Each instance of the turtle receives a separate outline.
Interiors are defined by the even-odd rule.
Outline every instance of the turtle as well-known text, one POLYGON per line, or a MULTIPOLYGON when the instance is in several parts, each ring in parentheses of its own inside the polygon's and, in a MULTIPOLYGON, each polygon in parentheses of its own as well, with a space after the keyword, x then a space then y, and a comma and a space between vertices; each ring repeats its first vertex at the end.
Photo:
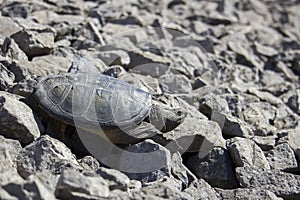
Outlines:
POLYGON ((53 117, 63 122, 92 133, 100 135, 104 133, 106 137, 114 143, 123 144, 128 144, 140 141, 140 138, 149 136, 154 133, 153 126, 165 132, 178 126, 183 120, 185 116, 181 110, 169 110, 161 106, 157 101, 153 100, 153 95, 122 80, 104 74, 86 73, 65 73, 61 74, 50 75, 40 78, 33 94, 40 107, 53 117), (148 122, 144 121, 148 118, 148 122), (146 135, 144 133, 148 131, 146 135))

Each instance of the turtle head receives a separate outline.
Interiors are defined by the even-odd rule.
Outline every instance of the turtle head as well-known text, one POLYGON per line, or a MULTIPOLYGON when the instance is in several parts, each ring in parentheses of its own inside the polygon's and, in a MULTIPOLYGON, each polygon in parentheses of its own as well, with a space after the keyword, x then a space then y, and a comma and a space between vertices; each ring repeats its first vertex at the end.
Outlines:
POLYGON ((156 101, 153 101, 151 111, 149 117, 150 123, 152 124, 158 129, 163 132, 167 132, 172 130, 178 126, 180 124, 181 124, 187 115, 187 114, 183 109, 179 108, 173 108, 165 105, 156 101))

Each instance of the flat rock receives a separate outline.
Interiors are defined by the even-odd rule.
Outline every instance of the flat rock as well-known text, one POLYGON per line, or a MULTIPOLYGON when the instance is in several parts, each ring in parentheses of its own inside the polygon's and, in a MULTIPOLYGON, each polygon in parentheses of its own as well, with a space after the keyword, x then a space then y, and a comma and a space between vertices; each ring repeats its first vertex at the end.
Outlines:
POLYGON ((255 135, 265 136, 270 135, 274 135, 276 128, 272 125, 270 124, 275 117, 276 111, 276 107, 272 106, 270 103, 264 102, 255 102, 248 104, 243 113, 243 117, 244 121, 248 123, 252 128, 255 135))
POLYGON ((221 199, 225 200, 240 199, 244 199, 259 200, 263 199, 268 200, 281 200, 282 198, 277 197, 274 193, 267 190, 256 188, 258 189, 246 188, 240 188, 231 190, 216 189, 221 199))
POLYGON ((50 54, 51 51, 54 47, 54 34, 52 30, 50 30, 50 31, 46 29, 47 30, 36 32, 37 31, 27 30, 28 31, 23 30, 16 33, 11 36, 19 46, 26 55, 30 58, 37 56, 45 55, 50 54))
POLYGON ((199 179, 194 181, 189 185, 190 186, 183 191, 189 194, 194 198, 192 199, 200 199, 215 200, 219 199, 217 193, 214 188, 211 187, 206 181, 202 179, 199 179))
POLYGON ((262 100, 262 101, 266 101, 273 105, 277 105, 282 104, 282 102, 280 98, 276 97, 270 93, 269 92, 261 91, 255 88, 251 88, 247 90, 249 91, 248 92, 256 96, 262 100))
POLYGON ((99 49, 98 58, 100 58, 107 66, 118 65, 125 66, 129 64, 130 62, 130 58, 127 52, 122 50, 103 50, 99 49))
POLYGON ((4 189, 1 187, 0 188, 0 199, 11 200, 18 200, 18 198, 11 195, 4 189))
POLYGON ((130 57, 130 63, 128 66, 131 72, 139 73, 145 75, 149 75, 153 77, 159 77, 165 73, 169 68, 170 62, 172 62, 168 59, 149 52, 135 52, 132 51, 128 52, 128 53, 130 57))
POLYGON ((297 126, 297 122, 298 122, 300 118, 299 115, 295 114, 287 105, 283 104, 279 105, 278 104, 276 111, 276 115, 274 119, 274 126, 279 129, 285 129, 283 130, 289 129, 293 129, 297 126))
POLYGON ((0 19, 0 23, 4 26, 1 26, 6 28, 1 28, 0 33, 0 40, 4 40, 6 37, 10 37, 13 34, 21 30, 21 27, 16 23, 9 17, 5 17, 1 16, 0 19))
POLYGON ((172 179, 168 178, 165 179, 160 181, 158 181, 153 183, 149 185, 142 188, 141 191, 142 192, 150 196, 154 196, 155 198, 174 199, 181 199, 188 200, 193 199, 191 195, 188 193, 182 192, 178 186, 179 184, 180 186, 180 182, 177 182, 172 179))
POLYGON ((100 176, 92 176, 84 175, 76 171, 70 170, 65 170, 62 174, 58 182, 55 193, 56 196, 61 199, 86 199, 84 200, 93 199, 97 199, 104 198, 109 196, 109 188, 107 182, 100 176))
POLYGON ((127 154, 122 155, 120 162, 120 165, 131 170, 125 173, 130 179, 138 180, 145 184, 150 182, 154 182, 162 179, 166 177, 174 177, 178 181, 180 181, 180 185, 188 186, 188 182, 187 171, 182 162, 181 156, 176 154, 171 154, 168 149, 156 143, 148 139, 144 141, 137 144, 126 147, 125 150, 131 152, 138 153, 134 156, 128 158, 127 154), (139 157, 143 154, 143 158, 139 157), (136 160, 141 159, 143 160, 136 160))
POLYGON ((231 137, 236 137, 234 136, 243 137, 248 137, 254 134, 252 130, 247 123, 236 117, 231 115, 232 114, 228 114, 217 112, 213 112, 211 118, 211 120, 217 122, 222 131, 222 133, 224 136, 231 137))
POLYGON ((18 173, 16 169, 16 161, 18 153, 21 151, 21 147, 20 143, 16 140, 7 139, 2 136, 0 136, 0 162, 2 163, 0 166, 0 171, 1 175, 0 180, 0 186, 13 182, 19 183, 23 182, 23 180, 18 173))
POLYGON ((16 182, 7 184, 2 186, 3 189, 12 196, 16 197, 18 199, 45 199, 54 200, 56 199, 53 193, 47 189, 39 179, 33 175, 32 175, 28 177, 28 179, 23 183, 18 183, 16 182))
POLYGON ((209 119, 211 119, 215 112, 224 113, 228 113, 229 111, 229 107, 227 101, 222 98, 218 95, 208 94, 206 95, 200 99, 199 100, 199 111, 206 115, 209 119))
POLYGON ((110 169, 102 167, 100 167, 100 168, 96 170, 96 174, 101 176, 104 180, 105 179, 109 186, 110 190, 114 190, 117 189, 125 191, 129 188, 130 184, 130 179, 123 173, 119 171, 114 169, 110 169))
POLYGON ((285 199, 298 199, 300 195, 300 176, 282 172, 278 170, 273 170, 261 168, 251 167, 237 167, 236 170, 236 175, 239 182, 242 187, 247 188, 251 188, 268 190, 276 194, 276 195, 285 199))
POLYGON ((186 94, 191 92, 192 90, 192 86, 187 77, 183 75, 179 75, 168 74, 161 76, 159 79, 159 83, 161 88, 164 93, 179 94, 186 94))
POLYGON ((273 149, 271 150, 266 153, 266 157, 272 169, 286 170, 290 169, 294 169, 298 167, 297 161, 293 150, 291 148, 287 143, 283 143, 278 145, 273 149))
POLYGON ((3 148, 4 153, 9 155, 9 158, 16 164, 17 159, 17 155, 19 154, 22 149, 20 142, 17 140, 8 139, 0 135, 0 143, 3 148))
POLYGON ((187 165, 192 172, 199 178, 201 178, 208 182, 211 186, 215 187, 224 188, 228 189, 237 187, 237 182, 236 178, 234 174, 234 167, 229 154, 228 151, 222 148, 214 148, 204 157, 200 154, 196 154, 187 160, 187 165))
POLYGON ((277 142, 280 143, 288 143, 289 145, 293 150, 298 160, 300 159, 300 145, 299 130, 300 132, 299 126, 293 129, 283 130, 279 133, 282 135, 285 135, 277 142))
POLYGON ((34 117, 31 109, 25 104, 18 100, 22 97, 5 92, 0 92, 0 134, 6 137, 19 140, 23 144, 28 144, 36 139, 40 136, 40 132, 37 124, 34 117))
POLYGON ((300 91, 299 89, 297 90, 291 90, 284 94, 280 96, 280 97, 285 104, 289 107, 296 113, 299 115, 300 113, 300 106, 299 108, 300 100, 300 91))
POLYGON ((99 162, 98 161, 98 160, 91 156, 86 156, 78 160, 78 162, 84 170, 97 170, 100 166, 99 162))
POLYGON ((164 133, 159 133, 151 138, 161 144, 166 145, 167 148, 174 152, 178 151, 182 153, 186 151, 191 152, 200 152, 205 155, 214 147, 225 147, 225 141, 222 135, 221 130, 217 123, 203 119, 198 119, 194 117, 187 116, 180 125, 171 131, 164 133), (197 120, 197 123, 194 121, 197 120))
POLYGON ((273 149, 276 143, 276 138, 278 138, 274 135, 270 135, 272 136, 255 136, 251 138, 263 151, 267 151, 273 149))
POLYGON ((6 91, 7 89, 13 85, 13 82, 15 78, 14 74, 9 71, 4 65, 0 63, 0 88, 2 91, 6 91))
POLYGON ((249 139, 245 138, 236 137, 231 139, 227 140, 227 148, 231 156, 236 167, 253 166, 255 166, 263 168, 270 169, 269 163, 265 157, 263 152, 258 145, 255 144, 255 142, 249 139))
POLYGON ((29 175, 41 172, 46 174, 50 173, 55 175, 60 174, 63 169, 66 168, 80 169, 81 168, 77 161, 75 156, 71 152, 63 143, 47 135, 42 135, 39 139, 27 146, 22 150, 18 156, 18 160, 17 167, 19 174, 26 179, 29 175))

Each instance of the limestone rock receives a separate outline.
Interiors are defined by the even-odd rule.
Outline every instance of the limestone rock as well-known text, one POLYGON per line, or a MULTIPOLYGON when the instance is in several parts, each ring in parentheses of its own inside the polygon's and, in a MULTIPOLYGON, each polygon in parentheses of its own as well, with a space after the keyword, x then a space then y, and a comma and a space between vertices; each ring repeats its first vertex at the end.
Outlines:
POLYGON ((272 169, 286 170, 296 168, 298 167, 296 158, 294 152, 291 148, 287 143, 283 143, 278 145, 273 149, 271 150, 266 153, 266 157, 272 169))
POLYGON ((28 179, 23 183, 9 183, 1 187, 8 193, 12 196, 14 196, 18 199, 45 199, 54 200, 56 199, 53 193, 46 188, 38 178, 33 175, 32 175, 28 177, 28 179))
POLYGON ((237 182, 236 178, 234 174, 234 167, 228 152, 222 148, 213 148, 204 158, 200 153, 195 155, 188 159, 187 165, 192 172, 199 178, 201 178, 208 182, 211 186, 215 187, 224 188, 228 189, 237 187, 237 182))
POLYGON ((189 187, 184 190, 184 192, 189 193, 193 198, 194 199, 200 199, 215 200, 219 199, 214 188, 211 187, 207 182, 202 179, 200 179, 192 182, 189 187))
POLYGON ((48 174, 49 173, 56 175, 61 173, 62 170, 66 168, 80 169, 81 168, 76 159, 75 155, 71 153, 71 151, 61 142, 48 136, 49 135, 44 135, 34 142, 27 146, 22 150, 18 156, 18 160, 17 167, 19 174, 23 177, 27 178, 29 175, 34 174, 39 172, 48 174))
POLYGON ((188 151, 189 152, 200 152, 204 155, 214 147, 225 147, 225 141, 222 136, 221 131, 217 123, 211 121, 203 120, 198 119, 193 117, 187 116, 182 123, 173 130, 165 133, 157 134, 151 138, 159 143, 164 145, 173 152, 179 151, 182 152, 188 151), (194 122, 197 121, 197 123, 194 122))
POLYGON ((99 162, 93 157, 91 156, 87 156, 83 157, 84 158, 78 160, 78 162, 82 167, 83 169, 88 170, 97 170, 100 166, 99 162))
POLYGON ((23 30, 16 33, 11 36, 16 42, 25 54, 30 58, 32 58, 36 56, 46 55, 50 53, 50 52, 54 47, 54 34, 52 31, 46 30, 42 32, 36 32, 28 30, 26 31, 23 30))
POLYGON ((167 74, 165 75, 164 75, 159 78, 159 82, 163 92, 168 93, 178 94, 185 93, 189 93, 192 91, 192 87, 187 77, 186 77, 182 75, 177 75, 167 74))
POLYGON ((40 132, 34 117, 31 109, 27 105, 17 99, 22 98, 19 96, 10 94, 6 92, 0 92, 0 134, 8 138, 17 139, 23 144, 28 144, 36 139, 40 136, 40 132))
POLYGON ((187 175, 182 163, 181 157, 176 156, 172 156, 169 150, 162 146, 148 139, 144 141, 137 144, 126 147, 125 150, 127 151, 136 153, 136 155, 129 157, 129 155, 125 154, 121 156, 120 165, 130 170, 130 172, 126 172, 127 176, 131 179, 140 180, 143 184, 160 180, 166 177, 174 177, 181 180, 183 185, 187 185, 188 180, 187 175))
POLYGON ((13 34, 21 30, 21 27, 10 18, 9 17, 5 17, 1 16, 0 19, 0 23, 3 25, 1 26, 6 28, 1 28, 0 33, 0 40, 4 40, 6 37, 10 37, 13 34))
POLYGON ((109 196, 109 188, 107 182, 101 177, 84 175, 75 171, 71 170, 65 170, 62 174, 57 185, 55 193, 56 196, 61 199, 96 199, 105 198, 109 196))
POLYGON ((0 63, 0 89, 4 91, 6 90, 13 85, 14 78, 14 74, 9 71, 5 66, 0 63))
POLYGON ((273 149, 276 143, 276 138, 278 138, 274 135, 270 135, 272 136, 255 136, 252 138, 251 138, 263 151, 267 151, 273 149))
POLYGON ((258 189, 246 188, 237 188, 239 189, 227 190, 217 189, 217 191, 219 194, 221 199, 227 200, 236 199, 249 199, 258 200, 262 199, 269 200, 281 200, 282 198, 277 197, 274 193, 267 190, 256 188, 258 189))
POLYGON ((282 172, 278 170, 273 170, 261 168, 251 167, 237 167, 236 170, 236 175, 239 182, 242 187, 268 190, 276 194, 276 195, 285 199, 298 199, 300 194, 300 176, 282 172))
POLYGON ((0 186, 13 182, 17 183, 21 183, 24 181, 23 180, 18 173, 16 169, 16 161, 18 153, 21 151, 21 147, 20 143, 16 140, 7 139, 2 136, 0 136, 0 162, 2 163, 0 166, 0 171, 1 175, 0 180, 0 186))
POLYGON ((227 148, 231 156, 236 167, 253 166, 255 166, 263 168, 270 169, 269 163, 268 162, 265 157, 263 152, 260 148, 260 147, 255 144, 255 142, 249 139, 236 137, 235 138, 229 139, 227 142, 227 148))
POLYGON ((114 190, 117 189, 125 191, 129 188, 130 182, 130 180, 126 175, 119 171, 114 169, 110 169, 102 167, 100 167, 100 168, 96 170, 96 174, 100 175, 103 179, 105 179, 109 186, 110 190, 114 190))

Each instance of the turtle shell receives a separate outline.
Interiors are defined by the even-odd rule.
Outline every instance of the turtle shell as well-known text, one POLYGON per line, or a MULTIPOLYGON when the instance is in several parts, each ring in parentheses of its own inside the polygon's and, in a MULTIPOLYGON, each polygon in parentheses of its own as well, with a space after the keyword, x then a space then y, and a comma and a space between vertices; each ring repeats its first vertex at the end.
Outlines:
POLYGON ((102 74, 68 73, 64 74, 52 75, 41 78, 35 90, 34 95, 41 107, 52 116, 66 123, 85 129, 94 129, 100 126, 101 128, 118 127, 124 128, 136 125, 142 121, 149 113, 151 109, 151 95, 148 93, 136 87, 118 79, 102 74))

